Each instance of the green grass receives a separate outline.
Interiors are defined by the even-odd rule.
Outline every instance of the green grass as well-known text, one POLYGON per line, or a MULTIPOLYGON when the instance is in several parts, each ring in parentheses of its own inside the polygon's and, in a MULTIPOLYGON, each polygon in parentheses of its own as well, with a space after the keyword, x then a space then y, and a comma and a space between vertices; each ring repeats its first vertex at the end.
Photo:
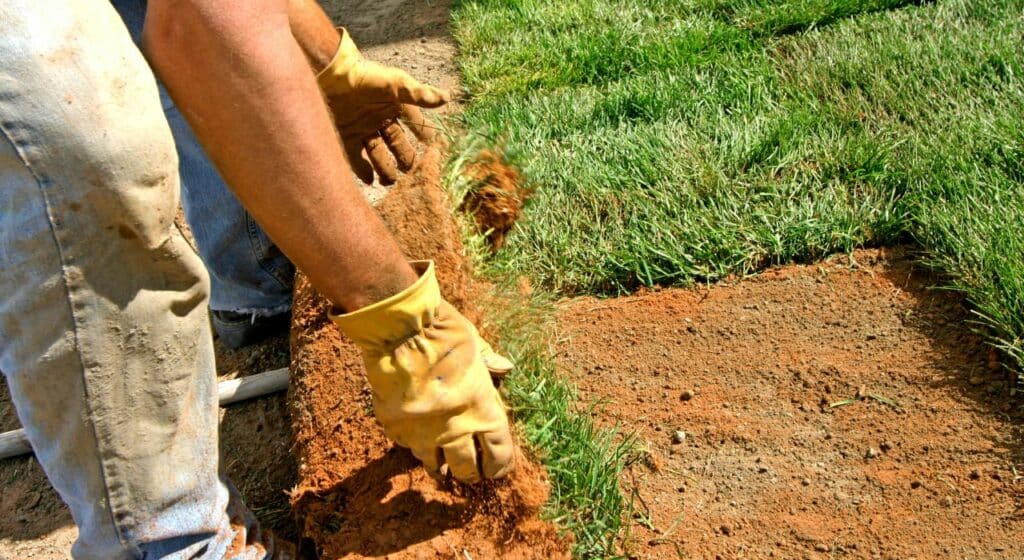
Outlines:
MULTIPOLYGON (((977 313, 978 327, 1019 372, 1024 364, 1024 46, 1024 0, 581 0, 455 0, 453 18, 463 79, 472 100, 459 118, 471 137, 502 146, 521 165, 535 190, 523 219, 498 254, 473 251, 490 277, 512 279, 525 275, 550 297, 587 293, 615 295, 653 284, 681 285, 759 271, 770 264, 809 260, 859 247, 912 242, 920 246, 924 261, 941 272, 949 287, 963 292, 977 313)), ((543 305, 496 304, 503 346, 520 362, 510 394, 528 440, 535 445, 552 475, 554 495, 549 514, 577 535, 577 557, 614 555, 627 503, 615 481, 634 449, 608 433, 597 431, 553 368, 543 305)))
POLYGON ((575 535, 574 556, 582 558, 610 557, 614 555, 620 544, 618 540, 628 505, 619 487, 619 477, 623 469, 637 457, 632 436, 621 437, 614 431, 595 428, 590 411, 577 409, 575 389, 556 372, 549 344, 550 329, 544 330, 550 316, 541 302, 534 301, 525 306, 521 298, 505 299, 500 297, 496 300, 506 304, 494 306, 501 311, 492 316, 500 336, 501 348, 516 362, 516 370, 508 379, 507 385, 517 424, 543 463, 551 479, 552 496, 544 516, 575 535))
MULTIPOLYGON (((499 349, 516 363, 516 368, 504 382, 518 428, 546 469, 551 479, 551 496, 544 516, 574 536, 574 556, 581 558, 614 558, 620 545, 619 538, 628 504, 619 487, 619 476, 624 468, 638 456, 632 435, 595 427, 590 411, 578 408, 575 388, 556 371, 554 360, 553 310, 546 294, 522 295, 514 284, 514 280, 490 276, 491 289, 478 303, 487 311, 485 330, 498 336, 499 349)), ((480 146, 471 141, 452 150, 457 156, 449 161, 445 182, 455 202, 461 200, 472 186, 461 171, 480 146)), ((470 257, 477 260, 478 270, 486 271, 488 267, 478 266, 488 253, 484 237, 471 232, 466 219, 465 239, 470 257)))
POLYGON ((505 145, 537 188, 522 222, 487 266, 501 276, 529 275, 535 283, 559 295, 625 293, 641 285, 689 283, 754 272, 774 263, 812 260, 835 251, 912 241, 923 247, 927 262, 948 275, 949 286, 963 291, 978 313, 979 325, 1018 367, 1024 364, 1024 82, 1024 0, 943 0, 928 3, 891 0, 589 0, 569 3, 546 0, 457 0, 453 17, 463 79, 472 100, 460 118, 467 130, 505 145))

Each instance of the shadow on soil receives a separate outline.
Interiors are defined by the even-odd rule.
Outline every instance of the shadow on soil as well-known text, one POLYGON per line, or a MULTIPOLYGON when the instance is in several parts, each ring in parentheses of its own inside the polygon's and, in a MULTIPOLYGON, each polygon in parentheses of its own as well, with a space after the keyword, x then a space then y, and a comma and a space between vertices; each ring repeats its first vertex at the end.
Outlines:
POLYGON ((408 488, 395 492, 395 481, 412 474, 419 466, 418 461, 405 449, 393 447, 385 455, 367 463, 336 486, 324 490, 325 499, 310 493, 301 497, 295 505, 296 511, 305 512, 320 525, 322 535, 336 545, 330 550, 337 555, 355 553, 362 556, 376 557, 402 551, 416 544, 430 540, 446 531, 464 526, 475 511, 463 504, 450 504, 428 499, 418 491, 408 488), (431 521, 428 523, 404 523, 399 520, 408 519, 413 511, 416 518, 431 521), (366 526, 376 528, 371 539, 367 538, 366 526))
MULTIPOLYGON (((938 374, 931 379, 929 387, 956 395, 965 406, 979 413, 1001 419, 1005 431, 992 441, 991 453, 1019 469, 1024 466, 1024 403, 1019 395, 1012 396, 1011 391, 1017 382, 1017 374, 1004 365, 1007 361, 996 349, 986 344, 983 337, 976 330, 984 327, 974 322, 970 309, 960 294, 935 287, 941 285, 941 280, 929 271, 903 261, 884 268, 882 275, 914 299, 914 312, 904 319, 905 324, 926 335, 933 342, 932 366, 938 374)), ((1024 489, 1017 503, 1019 515, 1024 515, 1024 489)), ((1007 476, 1012 479, 1014 475, 1011 471, 1007 476)))
POLYGON ((74 525, 68 510, 50 485, 38 462, 31 456, 17 458, 0 461, 0 479, 2 483, 0 490, 0 540, 26 541, 36 539, 52 533, 58 529, 74 525))

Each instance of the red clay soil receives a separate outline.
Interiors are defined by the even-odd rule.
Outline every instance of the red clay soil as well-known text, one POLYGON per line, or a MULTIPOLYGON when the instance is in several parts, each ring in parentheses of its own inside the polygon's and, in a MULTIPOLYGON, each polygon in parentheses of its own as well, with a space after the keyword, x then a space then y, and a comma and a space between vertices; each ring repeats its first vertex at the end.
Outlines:
MULTIPOLYGON (((469 487, 452 482, 439 483, 428 477, 408 451, 391 445, 371 414, 370 395, 358 350, 338 333, 327 317, 328 303, 300 276, 296 284, 292 334, 292 378, 290 396, 296 452, 299 458, 299 483, 291 495, 304 540, 324 559, 365 557, 489 559, 493 558, 534 559, 567 557, 568 543, 557 536, 554 527, 536 517, 548 494, 546 475, 539 466, 520 456, 515 472, 505 480, 469 487)), ((471 316, 469 275, 448 200, 439 186, 439 153, 433 148, 424 155, 417 171, 404 177, 378 208, 410 259, 434 258, 444 296, 471 316)))
POLYGON ((473 184, 458 208, 473 215, 477 230, 484 235, 493 249, 502 247, 508 233, 521 216, 523 206, 530 193, 523 185, 520 174, 506 159, 503 154, 492 150, 483 150, 464 168, 463 173, 473 184))
POLYGON ((853 267, 845 256, 825 263, 775 269, 754 278, 707 289, 661 290, 613 300, 579 299, 564 303, 559 312, 560 335, 567 339, 558 362, 578 384, 584 397, 608 403, 597 413, 600 423, 635 431, 647 449, 645 460, 631 467, 620 482, 627 493, 636 495, 632 534, 625 546, 635 558, 973 558, 1024 559, 1023 458, 1020 404, 1008 396, 1012 378, 999 366, 999 357, 970 332, 967 315, 954 294, 928 289, 936 280, 911 265, 903 250, 857 252, 853 267))

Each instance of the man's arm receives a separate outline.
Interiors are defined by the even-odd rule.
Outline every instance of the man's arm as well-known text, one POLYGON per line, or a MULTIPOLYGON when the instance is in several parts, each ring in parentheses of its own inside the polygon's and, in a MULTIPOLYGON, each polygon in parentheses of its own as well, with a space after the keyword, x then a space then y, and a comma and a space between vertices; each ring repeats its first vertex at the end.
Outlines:
POLYGON ((374 412, 389 437, 412 451, 433 475, 442 473, 442 459, 454 476, 468 482, 503 476, 514 467, 514 448, 505 407, 490 378, 484 358, 489 349, 471 323, 441 298, 432 263, 415 272, 406 262, 390 234, 354 185, 315 79, 289 26, 288 0, 150 0, 143 40, 151 61, 221 173, 247 209, 325 296, 349 313, 332 316, 339 328, 363 349, 367 378, 374 390, 374 412))
POLYGON ((389 233, 354 183, 325 103, 289 24, 288 0, 227 0, 215 3, 197 0, 150 0, 144 34, 145 53, 228 184, 277 245, 305 272, 320 292, 342 309, 352 311, 399 292, 418 279, 389 233))
POLYGON ((340 34, 331 20, 315 0, 289 0, 288 4, 289 22, 293 34, 307 58, 315 73, 319 73, 330 63, 338 49, 341 38, 340 34))

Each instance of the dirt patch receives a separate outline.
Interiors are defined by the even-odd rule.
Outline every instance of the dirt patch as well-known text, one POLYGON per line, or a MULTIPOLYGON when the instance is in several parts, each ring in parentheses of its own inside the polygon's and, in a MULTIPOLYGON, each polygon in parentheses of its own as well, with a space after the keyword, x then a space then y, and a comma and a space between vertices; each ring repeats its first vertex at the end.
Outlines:
POLYGON ((580 299, 564 303, 559 312, 560 335, 568 339, 558 361, 579 385, 585 399, 606 400, 598 421, 636 431, 647 450, 647 460, 629 469, 621 484, 635 498, 634 522, 628 548, 638 558, 1024 558, 1022 485, 1013 467, 1023 462, 1021 415, 1007 395, 1013 379, 998 367, 998 359, 969 329, 969 317, 954 294, 928 289, 936 281, 913 267, 902 250, 856 252, 856 268, 843 256, 821 264, 779 268, 742 282, 705 289, 655 291, 615 300, 580 299))
MULTIPOLYGON (((300 460, 299 481, 292 498, 304 538, 323 558, 387 556, 391 558, 567 558, 567 544, 558 538, 553 527, 536 517, 548 494, 544 470, 522 457, 514 474, 507 479, 470 488, 453 483, 439 484, 425 474, 408 451, 391 445, 372 416, 370 399, 359 351, 336 330, 327 317, 328 305, 302 277, 297 282, 293 318, 291 403, 296 452, 300 460)), ((436 149, 427 150, 413 173, 403 177, 377 208, 409 259, 434 259, 443 295, 472 318, 478 315, 471 303, 471 288, 458 228, 451 215, 449 201, 439 185, 440 155, 436 149)))
POLYGON ((523 185, 521 175, 505 158, 501 153, 491 150, 482 150, 465 168, 463 173, 471 183, 471 187, 459 205, 459 210, 470 213, 474 219, 477 231, 484 235, 492 248, 497 249, 503 246, 506 236, 521 216, 523 206, 530 193, 523 185))

